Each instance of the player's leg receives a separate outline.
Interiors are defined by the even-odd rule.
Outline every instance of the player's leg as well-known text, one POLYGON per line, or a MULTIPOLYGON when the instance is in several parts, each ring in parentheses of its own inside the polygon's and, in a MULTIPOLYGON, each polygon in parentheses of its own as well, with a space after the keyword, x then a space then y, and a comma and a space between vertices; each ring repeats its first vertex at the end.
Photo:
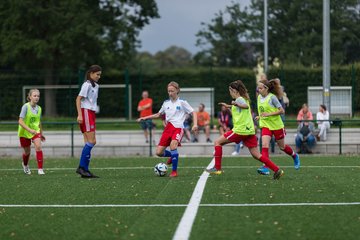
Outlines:
POLYGON ((223 151, 222 146, 231 142, 233 142, 226 137, 230 136, 234 136, 235 138, 235 134, 230 131, 229 131, 215 140, 214 145, 214 154, 215 164, 213 168, 207 169, 205 170, 208 172, 212 174, 216 174, 218 175, 222 173, 222 159, 223 151))
POLYGON ((254 158, 262 162, 263 163, 274 172, 273 178, 275 179, 279 179, 284 174, 283 170, 282 170, 273 162, 268 158, 267 157, 262 155, 258 150, 257 147, 252 147, 248 149, 253 157, 254 158))
POLYGON ((172 139, 172 140, 170 144, 170 152, 171 156, 172 172, 171 171, 170 177, 177 177, 177 168, 178 164, 179 154, 177 150, 179 143, 180 140, 181 142, 181 137, 178 141, 178 139, 172 139))
POLYGON ((21 137, 20 140, 20 144, 23 150, 22 157, 22 163, 23 169, 25 174, 31 174, 31 171, 28 164, 29 162, 30 155, 31 151, 31 141, 32 140, 21 137))
MULTIPOLYGON (((262 128, 261 131, 261 138, 262 144, 261 155, 265 157, 265 158, 269 158, 269 149, 270 143, 272 136, 272 132, 267 128, 262 128)), ((267 166, 264 164, 263 166, 257 169, 257 172, 260 174, 265 175, 269 175, 270 173, 270 172, 267 166)))
POLYGON ((294 162, 294 167, 297 171, 300 167, 300 160, 299 156, 289 145, 285 144, 285 142, 284 137, 280 138, 277 138, 277 135, 275 135, 275 138, 280 149, 288 155, 292 157, 294 162))
POLYGON ((38 167, 38 173, 39 175, 43 175, 45 174, 43 170, 43 153, 41 145, 41 137, 39 134, 39 137, 33 138, 33 142, 35 147, 37 163, 38 167))

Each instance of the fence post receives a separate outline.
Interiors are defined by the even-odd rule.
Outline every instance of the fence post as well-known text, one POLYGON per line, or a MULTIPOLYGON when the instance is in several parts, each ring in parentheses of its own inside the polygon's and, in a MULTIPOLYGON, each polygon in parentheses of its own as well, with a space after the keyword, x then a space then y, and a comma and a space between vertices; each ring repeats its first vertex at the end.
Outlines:
POLYGON ((71 123, 71 157, 74 157, 74 123, 71 123))

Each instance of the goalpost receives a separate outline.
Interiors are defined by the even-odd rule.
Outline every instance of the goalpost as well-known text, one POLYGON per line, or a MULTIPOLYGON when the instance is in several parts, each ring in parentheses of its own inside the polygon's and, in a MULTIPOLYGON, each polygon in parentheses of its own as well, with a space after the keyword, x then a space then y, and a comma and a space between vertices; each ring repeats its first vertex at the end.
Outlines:
MULTIPOLYGON (((48 89, 79 89, 79 85, 72 85, 27 85, 22 87, 22 99, 24 104, 26 101, 27 93, 30 89, 34 89, 35 88, 40 90, 41 89, 45 90, 48 89)), ((127 111, 129 119, 132 119, 132 113, 131 109, 132 103, 132 91, 131 84, 128 85, 127 100, 128 104, 127 109, 127 111)), ((101 84, 99 89, 110 89, 115 88, 126 89, 126 84, 101 84)))

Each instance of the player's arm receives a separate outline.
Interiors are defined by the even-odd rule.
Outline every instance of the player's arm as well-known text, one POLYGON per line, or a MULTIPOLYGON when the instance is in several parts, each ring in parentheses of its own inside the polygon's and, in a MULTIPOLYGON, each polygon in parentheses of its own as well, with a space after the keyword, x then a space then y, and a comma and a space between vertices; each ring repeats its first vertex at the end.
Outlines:
POLYGON ((137 122, 139 122, 143 120, 150 119, 159 118, 161 115, 161 113, 159 112, 145 117, 141 117, 137 119, 137 122))
POLYGON ((232 106, 233 105, 226 104, 228 103, 220 102, 219 101, 218 105, 225 106, 227 108, 231 108, 232 106))
POLYGON ((77 95, 76 102, 76 107, 78 115, 77 118, 77 122, 81 124, 83 121, 83 119, 81 109, 81 100, 83 97, 79 95, 78 97, 77 95))
POLYGON ((24 118, 19 117, 19 122, 18 120, 19 125, 27 131, 34 135, 37 133, 36 130, 29 128, 25 123, 23 119, 24 118))
POLYGON ((244 109, 248 109, 249 107, 247 103, 243 103, 235 101, 232 101, 232 105, 233 105, 240 108, 244 109))
POLYGON ((197 119, 197 113, 194 111, 191 113, 193 117, 193 122, 192 131, 197 131, 198 130, 197 119))

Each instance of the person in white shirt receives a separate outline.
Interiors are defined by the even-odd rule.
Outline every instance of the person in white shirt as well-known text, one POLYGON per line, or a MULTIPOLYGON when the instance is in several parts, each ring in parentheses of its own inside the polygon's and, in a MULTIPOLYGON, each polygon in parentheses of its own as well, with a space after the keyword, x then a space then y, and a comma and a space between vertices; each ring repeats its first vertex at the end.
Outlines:
POLYGON ((177 149, 180 144, 184 131, 184 122, 187 114, 193 114, 193 125, 192 130, 195 131, 197 130, 197 115, 187 101, 180 99, 178 95, 180 91, 179 83, 172 81, 167 86, 167 91, 170 99, 164 101, 161 108, 158 113, 143 117, 137 119, 138 122, 148 119, 158 118, 165 114, 165 121, 166 125, 163 132, 156 150, 156 155, 160 157, 169 157, 167 164, 172 164, 172 171, 169 177, 177 177, 177 171, 178 159, 179 155, 177 149), (170 146, 170 151, 165 149, 170 146))
POLYGON ((327 139, 327 131, 330 129, 329 114, 325 105, 321 104, 319 108, 319 112, 317 112, 316 118, 318 126, 319 131, 318 135, 316 135, 317 140, 319 141, 321 140, 326 141, 327 139))
POLYGON ((82 178, 99 178, 95 175, 89 171, 89 167, 91 155, 91 149, 95 146, 96 142, 96 118, 95 114, 97 107, 97 101, 99 89, 99 85, 98 82, 101 76, 102 72, 102 68, 98 65, 93 65, 89 67, 86 73, 85 82, 82 84, 81 89, 76 99, 77 119, 81 131, 83 135, 85 145, 84 146, 81 155, 80 159, 79 166, 76 171, 76 173, 80 174, 82 178))

